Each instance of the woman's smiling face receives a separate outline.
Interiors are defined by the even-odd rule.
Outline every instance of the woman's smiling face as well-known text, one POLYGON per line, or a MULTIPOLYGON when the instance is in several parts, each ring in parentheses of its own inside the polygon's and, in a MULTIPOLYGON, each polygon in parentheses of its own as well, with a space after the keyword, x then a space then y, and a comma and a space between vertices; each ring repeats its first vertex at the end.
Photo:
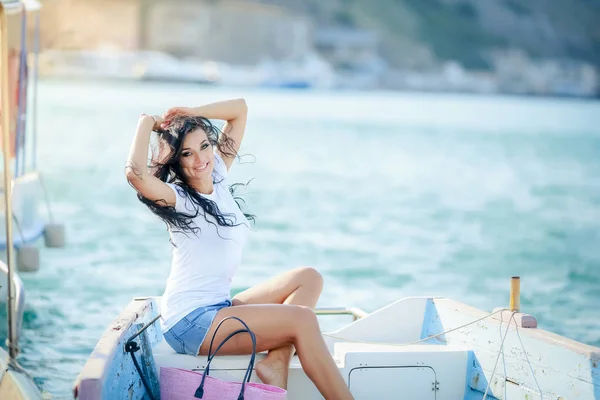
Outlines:
POLYGON ((212 180, 212 174, 214 163, 214 157, 213 148, 208 139, 206 132, 200 128, 186 135, 184 139, 183 147, 180 158, 181 166, 186 179, 190 182, 208 179, 212 180))

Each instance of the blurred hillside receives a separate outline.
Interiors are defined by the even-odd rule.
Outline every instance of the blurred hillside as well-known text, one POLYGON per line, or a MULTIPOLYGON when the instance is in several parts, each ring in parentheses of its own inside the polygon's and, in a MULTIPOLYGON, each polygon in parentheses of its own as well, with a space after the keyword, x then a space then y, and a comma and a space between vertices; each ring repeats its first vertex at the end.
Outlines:
POLYGON ((498 0, 492 1, 462 0, 43 0, 42 21, 42 74, 67 77, 80 76, 100 78, 178 80, 227 85, 369 89, 387 89, 596 97, 600 95, 600 0, 498 0))
POLYGON ((600 1, 592 0, 500 0, 494 1, 459 0, 262 0, 263 3, 276 4, 291 10, 312 16, 318 25, 354 28, 372 29, 381 34, 381 53, 393 67, 428 67, 436 60, 456 60, 468 69, 492 69, 491 56, 495 49, 523 49, 531 58, 576 59, 600 66, 600 1))

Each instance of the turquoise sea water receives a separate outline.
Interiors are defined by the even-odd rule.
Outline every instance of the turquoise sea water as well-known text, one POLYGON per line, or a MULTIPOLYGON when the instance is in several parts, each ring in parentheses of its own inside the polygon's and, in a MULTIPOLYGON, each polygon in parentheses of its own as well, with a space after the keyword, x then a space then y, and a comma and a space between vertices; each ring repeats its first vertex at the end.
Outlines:
POLYGON ((139 113, 158 113, 172 105, 192 105, 243 95, 249 104, 249 122, 241 153, 250 154, 231 170, 231 180, 243 182, 253 178, 244 195, 258 219, 233 287, 239 291, 282 271, 301 265, 314 265, 325 277, 325 288, 319 305, 352 305, 371 311, 405 296, 436 295, 450 297, 484 310, 507 305, 510 275, 522 276, 522 310, 537 316, 541 328, 600 347, 600 103, 571 100, 421 94, 245 90, 161 84, 46 82, 40 85, 39 162, 51 194, 54 216, 67 225, 68 245, 65 249, 42 249, 42 265, 39 273, 22 276, 28 293, 20 361, 55 398, 70 398, 72 384, 99 337, 133 296, 161 295, 169 269, 170 247, 165 227, 142 205, 124 179, 123 167, 139 113))

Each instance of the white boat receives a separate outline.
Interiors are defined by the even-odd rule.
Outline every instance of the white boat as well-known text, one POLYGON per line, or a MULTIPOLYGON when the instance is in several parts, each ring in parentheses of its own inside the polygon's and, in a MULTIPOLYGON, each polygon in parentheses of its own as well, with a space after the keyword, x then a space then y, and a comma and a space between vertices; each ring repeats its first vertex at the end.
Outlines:
POLYGON ((297 60, 279 61, 264 59, 255 66, 261 73, 263 78, 260 84, 263 87, 302 89, 308 88, 321 89, 330 89, 334 87, 335 79, 335 73, 331 65, 315 52, 309 52, 305 56, 297 60))
MULTIPOLYGON (((6 24, 0 37, 4 62, 0 64, 7 66, 2 76, 2 97, 6 99, 4 110, 9 133, 9 150, 3 151, 9 158, 12 192, 12 221, 15 227, 13 241, 16 251, 16 266, 21 271, 36 271, 40 265, 37 243, 43 236, 48 247, 62 247, 64 243, 64 226, 52 222, 50 207, 37 162, 36 90, 37 86, 37 45, 39 38, 39 17, 40 3, 34 0, 20 1, 1 0, 2 12, 2 19, 6 24)), ((6 259, 7 238, 5 232, 0 232, 0 251, 2 259, 6 259)), ((0 215, 0 223, 3 227, 6 222, 6 214, 2 211, 0 215)), ((4 182, 0 186, 0 194, 5 191, 4 182)), ((4 199, 0 203, 0 209, 4 210, 4 199)))
MULTIPOLYGON (((28 172, 13 179, 12 185, 13 221, 15 224, 13 243, 17 252, 17 264, 20 271, 34 271, 38 269, 40 264, 39 253, 37 246, 38 241, 43 238, 46 230, 46 220, 42 214, 44 203, 44 198, 40 176, 37 172, 28 172)), ((0 233, 0 250, 4 260, 7 242, 5 231, 0 233)), ((4 213, 0 213, 0 226, 6 224, 6 218, 4 213)), ((5 189, 0 186, 0 194, 5 189)), ((0 200, 0 206, 3 206, 3 200, 0 200)))
MULTIPOLYGON (((16 332, 20 336, 22 324, 25 305, 25 289, 22 281, 18 275, 14 274, 12 280, 15 296, 15 304, 14 308, 15 312, 16 332)), ((8 268, 6 264, 0 261, 0 321, 4 322, 4 317, 6 317, 6 305, 5 301, 8 297, 8 268)), ((0 330, 2 333, 3 326, 0 330)), ((4 336, 0 333, 0 337, 4 336)))
MULTIPOLYGON (((337 331, 323 334, 331 352, 355 399, 473 400, 478 399, 600 399, 600 349, 533 327, 538 325, 533 317, 516 312, 518 307, 485 312, 450 299, 422 297, 399 300, 370 314, 354 309, 316 309, 317 314, 351 314, 355 320, 337 331)), ((163 339, 158 321, 160 298, 147 297, 134 299, 112 323, 98 342, 75 382, 74 397, 83 400, 116 399, 125 396, 129 399, 158 398, 161 367, 174 367, 203 372, 207 357, 176 354, 163 339), (145 379, 144 384, 128 350, 137 348, 133 354, 145 379)), ((288 400, 323 399, 316 388, 304 373, 296 355, 291 362, 288 385, 288 400)), ((211 365, 211 376, 227 380, 241 381, 248 365, 249 356, 217 356, 211 365)), ((251 381, 260 382, 254 373, 251 381)), ((265 356, 262 352, 256 360, 265 356)))
POLYGON ((110 48, 100 48, 92 50, 63 50, 49 49, 44 51, 40 56, 41 72, 43 76, 62 79, 109 80, 133 80, 167 82, 179 82, 205 84, 213 83, 214 79, 206 64, 192 59, 181 59, 163 52, 146 50, 138 51, 123 51, 110 48))
MULTIPOLYGON (((17 246, 22 250, 37 237, 41 235, 37 226, 37 199, 34 193, 36 175, 27 173, 25 133, 27 102, 25 95, 29 86, 27 81, 28 35, 28 18, 35 17, 39 8, 39 3, 32 1, 0 0, 0 103, 1 119, 0 124, 2 159, 1 202, 3 232, 0 241, 5 251, 6 264, 0 262, 0 301, 7 300, 2 308, 7 312, 0 319, 8 327, 6 344, 7 350, 0 348, 0 399, 22 400, 43 399, 42 394, 32 378, 19 364, 17 360, 19 351, 18 340, 22 322, 24 303, 24 287, 19 277, 15 272, 15 250, 17 246)), ((21 257, 21 262, 36 260, 21 257)), ((34 251, 25 256, 35 255, 34 251)))
MULTIPOLYGON (((17 363, 15 358, 11 356, 9 352, 0 347, 0 399, 23 400, 43 399, 42 394, 30 375, 17 363)), ((20 337, 25 301, 25 292, 23 283, 17 274, 12 276, 13 292, 15 297, 13 318, 14 319, 16 338, 20 337)), ((0 300, 8 299, 8 269, 5 263, 0 262, 0 300)), ((6 305, 3 303, 0 315, 5 318, 6 305)))
POLYGON ((309 88, 326 90, 334 87, 335 79, 335 73, 329 63, 315 53, 308 53, 302 59, 282 61, 265 59, 253 65, 236 65, 223 62, 205 62, 203 68, 205 75, 211 79, 215 84, 228 87, 257 87, 303 89, 309 88))
POLYGON ((136 67, 138 64, 138 57, 136 53, 130 52, 123 52, 108 48, 109 49, 85 50, 67 50, 47 49, 40 54, 40 76, 64 79, 95 79, 128 80, 138 79, 136 67))

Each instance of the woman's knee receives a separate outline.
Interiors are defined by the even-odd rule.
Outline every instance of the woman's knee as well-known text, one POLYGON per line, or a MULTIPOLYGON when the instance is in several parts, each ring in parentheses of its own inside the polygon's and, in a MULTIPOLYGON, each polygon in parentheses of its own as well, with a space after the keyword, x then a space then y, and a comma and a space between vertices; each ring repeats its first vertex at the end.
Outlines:
POLYGON ((287 316, 289 320, 289 323, 296 336, 309 329, 318 329, 318 321, 315 312, 309 307, 304 306, 300 305, 289 305, 289 313, 287 316))
POLYGON ((322 291, 323 285, 323 277, 315 268, 311 267, 301 267, 299 273, 299 274, 303 283, 320 292, 322 291))
POLYGON ((298 305, 300 306, 294 306, 295 308, 293 318, 294 324, 298 329, 300 331, 319 329, 318 320, 316 315, 313 309, 309 307, 298 305))

